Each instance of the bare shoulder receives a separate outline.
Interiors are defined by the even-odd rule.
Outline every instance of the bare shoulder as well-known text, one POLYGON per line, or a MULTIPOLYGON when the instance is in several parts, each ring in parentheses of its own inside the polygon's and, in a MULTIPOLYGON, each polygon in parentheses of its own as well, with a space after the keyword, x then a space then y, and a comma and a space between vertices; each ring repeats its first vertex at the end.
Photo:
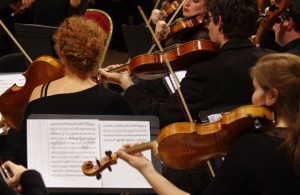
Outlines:
POLYGON ((29 100, 29 102, 30 102, 36 99, 40 98, 41 91, 42 87, 42 85, 40 85, 36 87, 33 91, 29 100))

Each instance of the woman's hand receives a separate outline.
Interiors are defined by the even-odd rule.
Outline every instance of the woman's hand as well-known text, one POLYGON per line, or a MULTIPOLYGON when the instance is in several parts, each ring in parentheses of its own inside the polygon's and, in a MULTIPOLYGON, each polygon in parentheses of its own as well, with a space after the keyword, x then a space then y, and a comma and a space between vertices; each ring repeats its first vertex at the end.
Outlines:
POLYGON ((138 142, 138 143, 131 144, 127 144, 123 145, 123 148, 118 151, 117 152, 118 157, 122 159, 128 163, 130 165, 136 169, 143 174, 146 172, 151 170, 152 172, 154 169, 153 164, 141 153, 129 154, 123 151, 124 149, 142 144, 142 142, 138 142))
POLYGON ((155 24, 160 20, 162 20, 167 16, 165 12, 158 9, 154 9, 153 11, 152 9, 151 15, 150 17, 153 24, 155 24))
POLYGON ((128 75, 128 71, 114 72, 108 72, 108 71, 119 67, 123 65, 118 64, 116 65, 112 65, 105 67, 107 68, 102 68, 98 69, 98 72, 100 76, 100 77, 97 78, 101 80, 99 81, 105 81, 107 82, 116 84, 120 86, 124 90, 125 90, 132 85, 134 85, 134 84, 129 74, 128 75))

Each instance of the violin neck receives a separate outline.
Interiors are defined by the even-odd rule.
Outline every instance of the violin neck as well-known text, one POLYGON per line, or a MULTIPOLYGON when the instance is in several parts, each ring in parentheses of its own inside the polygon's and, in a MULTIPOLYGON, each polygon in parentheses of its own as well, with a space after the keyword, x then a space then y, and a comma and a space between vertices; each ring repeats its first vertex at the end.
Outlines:
POLYGON ((152 142, 148 142, 140 145, 125 149, 124 151, 130 154, 132 154, 140 152, 147 150, 148 150, 152 149, 155 155, 159 154, 158 153, 157 148, 157 141, 150 141, 152 142))
POLYGON ((127 64, 123 64, 123 65, 113 69, 112 69, 107 72, 117 72, 126 71, 130 72, 128 68, 129 63, 125 63, 127 64))

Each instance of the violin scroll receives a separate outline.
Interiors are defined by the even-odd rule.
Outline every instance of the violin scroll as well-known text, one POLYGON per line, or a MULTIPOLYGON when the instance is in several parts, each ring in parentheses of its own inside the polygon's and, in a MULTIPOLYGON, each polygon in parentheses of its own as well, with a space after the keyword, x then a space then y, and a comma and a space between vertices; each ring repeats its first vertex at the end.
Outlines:
POLYGON ((87 176, 96 176, 98 180, 99 179, 101 178, 101 174, 100 173, 107 168, 110 172, 111 171, 111 167, 109 166, 116 164, 117 162, 117 156, 115 152, 113 155, 111 151, 107 151, 105 157, 104 157, 99 161, 100 160, 96 159, 96 165, 94 165, 92 161, 87 161, 83 163, 82 168, 82 172, 87 176))
MULTIPOLYGON (((110 172, 111 170, 111 165, 117 164, 117 159, 118 157, 116 153, 112 153, 111 151, 107 151, 106 150, 105 155, 100 161, 96 159, 96 165, 93 164, 92 161, 87 161, 83 163, 82 168, 82 172, 87 176, 97 176, 97 180, 99 176, 101 178, 100 173, 107 168, 110 172)), ((156 141, 152 141, 140 145, 124 149, 124 151, 130 154, 132 154, 143 151, 151 149, 153 150, 155 155, 157 155, 157 143, 156 141)))

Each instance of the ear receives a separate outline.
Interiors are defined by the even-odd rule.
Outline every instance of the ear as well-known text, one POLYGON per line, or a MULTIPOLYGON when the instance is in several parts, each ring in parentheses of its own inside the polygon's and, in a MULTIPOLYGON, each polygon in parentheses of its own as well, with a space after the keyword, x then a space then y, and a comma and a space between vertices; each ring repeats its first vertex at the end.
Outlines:
POLYGON ((218 18, 218 30, 221 31, 222 31, 222 20, 220 15, 218 18))
POLYGON ((273 88, 269 90, 266 95, 266 105, 268 106, 272 106, 277 102, 278 98, 278 91, 274 88, 273 88))
POLYGON ((282 25, 287 28, 285 29, 288 31, 289 31, 293 30, 294 26, 294 22, 292 18, 290 16, 288 19, 284 20, 282 25))

